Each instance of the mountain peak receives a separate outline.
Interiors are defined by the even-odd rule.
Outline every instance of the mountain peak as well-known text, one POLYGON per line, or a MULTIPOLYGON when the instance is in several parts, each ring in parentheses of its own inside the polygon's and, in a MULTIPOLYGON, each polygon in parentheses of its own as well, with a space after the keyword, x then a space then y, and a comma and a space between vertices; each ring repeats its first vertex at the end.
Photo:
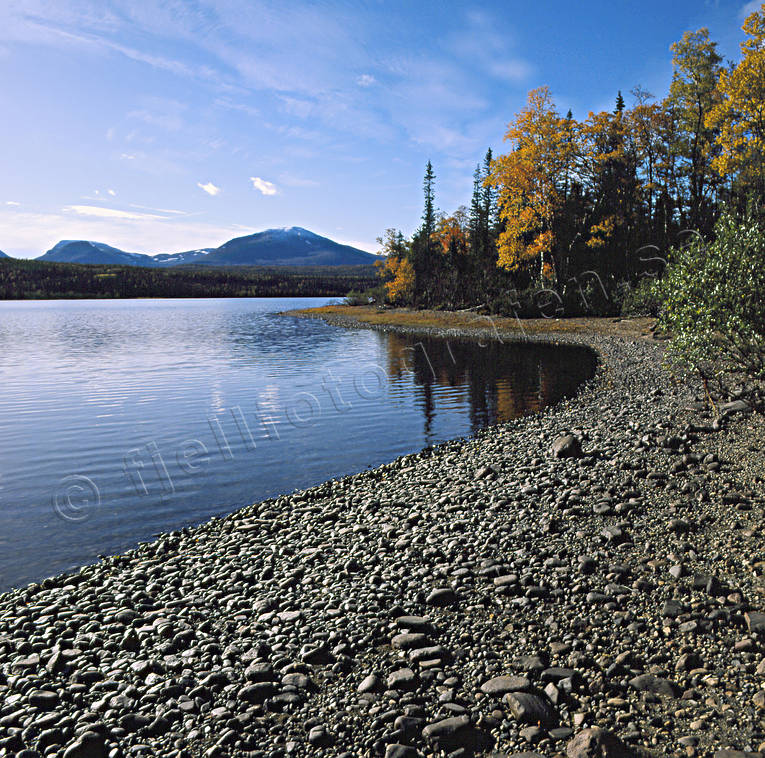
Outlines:
POLYGON ((213 252, 205 263, 229 265, 256 265, 260 266, 287 265, 301 266, 368 265, 376 261, 378 257, 366 252, 321 236, 302 227, 293 226, 281 228, 270 229, 230 240, 213 252))
POLYGON ((38 259, 45 261, 90 264, 111 264, 152 266, 157 264, 151 256, 135 253, 128 253, 103 243, 84 240, 62 240, 38 259))

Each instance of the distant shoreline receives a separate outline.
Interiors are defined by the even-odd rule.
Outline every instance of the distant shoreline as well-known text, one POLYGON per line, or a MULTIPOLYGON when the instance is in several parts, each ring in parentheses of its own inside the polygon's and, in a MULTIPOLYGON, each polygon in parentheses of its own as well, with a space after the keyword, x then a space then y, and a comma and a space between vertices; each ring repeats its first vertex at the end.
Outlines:
POLYGON ((3 258, 0 262, 0 300, 87 299, 193 298, 300 297, 344 297, 351 291, 362 291, 376 284, 375 266, 284 266, 262 267, 238 266, 201 266, 155 268, 121 265, 59 263, 3 258))

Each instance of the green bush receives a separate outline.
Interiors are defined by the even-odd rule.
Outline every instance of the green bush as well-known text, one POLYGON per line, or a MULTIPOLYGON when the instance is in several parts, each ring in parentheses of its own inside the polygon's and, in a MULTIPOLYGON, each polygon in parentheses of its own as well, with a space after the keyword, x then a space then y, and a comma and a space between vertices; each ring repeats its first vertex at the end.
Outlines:
POLYGON ((699 373, 705 381, 714 377, 727 384, 743 385, 751 400, 761 408, 765 383, 765 227, 751 208, 742 217, 725 208, 715 228, 715 240, 709 244, 698 235, 688 245, 670 250, 669 263, 660 285, 664 306, 658 325, 670 333, 669 356, 673 363, 699 373))
POLYGON ((344 304, 351 306, 365 305, 369 304, 369 294, 355 291, 350 291, 345 298, 344 304))
POLYGON ((650 277, 645 277, 639 281, 635 287, 626 287, 621 300, 621 314, 627 316, 648 316, 657 317, 660 313, 663 301, 663 297, 660 280, 650 277))
POLYGON ((581 316, 602 316, 615 315, 620 312, 621 293, 618 287, 610 282, 605 283, 592 272, 588 271, 567 282, 561 287, 554 287, 547 283, 532 283, 524 289, 508 288, 492 297, 489 302, 490 313, 506 316, 516 316, 520 318, 563 318, 581 316))
POLYGON ((620 292, 617 284, 610 280, 601 278, 595 271, 589 270, 580 273, 567 282, 562 294, 564 312, 567 317, 582 316, 608 316, 617 315, 620 311, 620 292))

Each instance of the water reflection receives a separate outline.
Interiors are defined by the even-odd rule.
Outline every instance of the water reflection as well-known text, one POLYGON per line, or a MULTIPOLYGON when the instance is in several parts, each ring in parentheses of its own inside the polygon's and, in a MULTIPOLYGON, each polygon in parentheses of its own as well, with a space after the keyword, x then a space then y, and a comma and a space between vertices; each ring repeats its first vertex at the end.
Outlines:
POLYGON ((572 394, 580 384, 594 374, 596 359, 591 352, 577 347, 508 343, 495 340, 480 343, 463 339, 417 338, 386 335, 384 341, 387 352, 388 372, 393 381, 401 381, 410 373, 421 392, 420 402, 427 444, 434 444, 433 426, 436 413, 446 413, 466 404, 470 420, 470 431, 474 433, 484 427, 536 412, 572 394))

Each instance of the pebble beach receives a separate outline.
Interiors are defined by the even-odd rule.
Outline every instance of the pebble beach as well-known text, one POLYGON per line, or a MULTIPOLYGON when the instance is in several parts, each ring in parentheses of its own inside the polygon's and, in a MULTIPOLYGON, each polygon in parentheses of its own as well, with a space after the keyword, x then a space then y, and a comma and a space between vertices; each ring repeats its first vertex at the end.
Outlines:
MULTIPOLYGON (((574 397, 544 411, 391 462, 380 467, 256 504, 192 528, 166 534, 128 553, 0 595, 0 758, 50 758, 362 756, 388 758, 491 756, 594 758, 645 756, 765 757, 765 462, 762 418, 734 399, 720 404, 715 415, 695 382, 675 380, 663 366, 663 342, 654 339, 552 331, 530 339, 588 346, 599 358, 597 373, 574 397)), ((417 326, 430 336, 518 339, 517 332, 417 326)), ((323 316, 333 324, 366 329, 351 316, 323 316)), ((378 324, 373 328, 406 331, 412 327, 378 324)))

